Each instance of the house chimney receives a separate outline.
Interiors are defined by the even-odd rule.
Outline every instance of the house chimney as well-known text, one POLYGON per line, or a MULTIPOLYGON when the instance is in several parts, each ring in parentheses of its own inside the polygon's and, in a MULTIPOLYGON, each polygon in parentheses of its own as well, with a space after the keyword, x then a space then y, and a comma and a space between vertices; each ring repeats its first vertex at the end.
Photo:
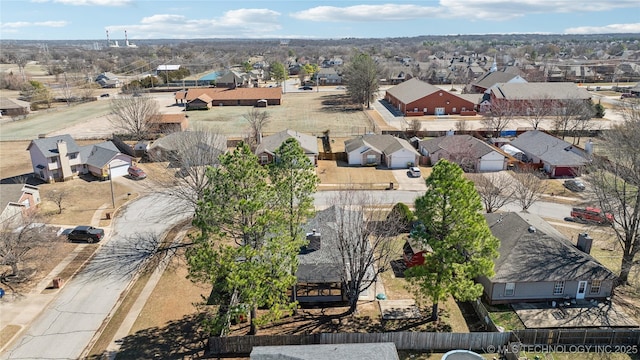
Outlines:
POLYGON ((586 233, 582 233, 578 235, 577 248, 587 254, 590 254, 590 249, 591 251, 593 239, 586 233))
POLYGON ((307 248, 308 251, 313 251, 320 250, 321 248, 321 234, 316 232, 316 229, 313 229, 312 232, 307 234, 306 238, 309 242, 306 248, 307 248))

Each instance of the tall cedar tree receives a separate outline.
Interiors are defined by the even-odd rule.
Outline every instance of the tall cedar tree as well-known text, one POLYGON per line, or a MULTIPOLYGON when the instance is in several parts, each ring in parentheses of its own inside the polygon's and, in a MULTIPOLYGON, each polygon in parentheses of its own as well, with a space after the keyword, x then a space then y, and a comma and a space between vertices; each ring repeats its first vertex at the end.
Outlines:
POLYGON ((433 305, 432 320, 438 320, 438 303, 451 294, 458 300, 465 301, 476 299, 482 294, 482 285, 474 283, 474 278, 481 276, 493 276, 494 260, 498 255, 499 242, 492 234, 481 212, 483 208, 481 200, 472 182, 463 177, 463 172, 459 166, 445 160, 441 160, 434 166, 432 174, 426 180, 427 192, 415 201, 415 215, 422 224, 415 233, 415 240, 430 251, 426 252, 424 264, 410 268, 406 272, 416 296, 424 296, 430 299, 433 305))
POLYGON ((352 62, 345 68, 345 79, 347 86, 347 93, 355 103, 362 104, 366 104, 366 108, 370 108, 370 102, 374 100, 379 87, 379 82, 378 82, 380 71, 377 64, 368 54, 358 53, 353 58, 352 62))
POLYGON ((315 165, 305 153, 300 144, 295 138, 289 138, 283 142, 275 152, 275 161, 270 164, 269 169, 272 183, 275 187, 278 204, 283 210, 283 214, 290 238, 294 240, 300 238, 303 234, 301 225, 314 211, 313 197, 319 180, 315 170, 315 165))
POLYGON ((193 223, 200 229, 200 235, 194 239, 194 246, 188 249, 187 256, 191 278, 209 281, 219 286, 216 282, 223 281, 222 288, 231 293, 238 293, 239 304, 250 309, 251 327, 250 333, 255 334, 258 326, 281 317, 286 313, 290 313, 295 305, 290 302, 287 292, 295 283, 296 262, 301 243, 290 239, 282 209, 278 204, 275 187, 270 185, 267 169, 259 165, 257 158, 246 144, 240 144, 233 153, 220 156, 220 166, 207 168, 209 182, 203 198, 196 210, 193 223), (269 309, 262 316, 257 317, 257 307, 269 309))

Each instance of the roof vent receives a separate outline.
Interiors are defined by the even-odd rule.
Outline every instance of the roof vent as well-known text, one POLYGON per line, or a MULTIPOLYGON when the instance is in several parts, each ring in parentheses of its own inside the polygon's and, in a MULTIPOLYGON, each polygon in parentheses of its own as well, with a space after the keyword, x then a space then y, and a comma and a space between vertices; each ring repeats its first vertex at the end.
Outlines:
POLYGON ((530 233, 534 233, 536 232, 536 228, 533 226, 529 226, 528 228, 528 232, 530 233))

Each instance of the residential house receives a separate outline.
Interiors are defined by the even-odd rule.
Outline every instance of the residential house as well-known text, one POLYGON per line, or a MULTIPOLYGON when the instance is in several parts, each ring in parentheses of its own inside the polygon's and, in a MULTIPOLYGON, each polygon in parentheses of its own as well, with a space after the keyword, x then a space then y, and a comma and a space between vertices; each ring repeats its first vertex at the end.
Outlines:
POLYGON ((491 107, 497 107, 500 109, 510 109, 510 114, 517 115, 522 115, 526 116, 532 112, 534 107, 544 106, 553 107, 556 111, 572 104, 577 101, 582 102, 589 106, 591 105, 591 94, 584 88, 578 87, 575 83, 561 82, 554 83, 506 83, 494 85, 489 91, 489 102, 491 107))
POLYGON ((386 343, 361 343, 339 344, 299 345, 275 346, 259 346, 253 347, 250 357, 251 360, 324 360, 359 360, 363 359, 374 360, 399 360, 399 358, 395 344, 391 342, 386 343))
MULTIPOLYGON (((152 161, 169 161, 171 167, 176 167, 180 166, 180 160, 181 152, 187 151, 193 155, 195 147, 199 151, 221 155, 227 152, 227 138, 222 135, 209 132, 197 131, 185 131, 183 132, 173 132, 154 141, 148 148, 147 153, 152 161)), ((205 155, 207 156, 196 156, 189 161, 195 166, 214 165, 210 163, 200 163, 217 156, 205 155)))
POLYGON ((32 140, 27 149, 30 153, 33 170, 36 177, 46 182, 63 181, 70 180, 82 174, 90 173, 101 179, 107 179, 111 176, 116 177, 127 175, 128 168, 133 162, 133 158, 120 152, 116 146, 110 141, 94 145, 78 146, 73 138, 69 134, 32 140))
POLYGON ((308 157, 312 164, 317 165, 318 155, 319 155, 318 142, 317 138, 314 136, 287 129, 272 135, 264 137, 261 140, 254 153, 258 156, 261 164, 265 165, 277 160, 275 157, 275 152, 281 145, 285 141, 290 138, 296 139, 302 148, 306 156, 308 157))
POLYGON ((0 117, 5 116, 13 117, 16 116, 23 116, 28 114, 30 110, 30 103, 23 101, 9 98, 5 97, 0 97, 0 117))
POLYGON ((84 146, 80 148, 80 152, 83 163, 83 173, 89 173, 101 180, 106 180, 110 178, 114 178, 128 175, 128 168, 134 163, 134 158, 128 155, 121 153, 114 143, 109 141, 97 144, 84 146))
POLYGON ((337 72, 335 68, 320 68, 315 76, 316 76, 319 85, 335 85, 342 84, 342 76, 337 72))
POLYGON ((27 149, 29 151, 33 170, 35 176, 46 182, 61 181, 69 180, 83 173, 83 163, 80 154, 81 149, 69 134, 32 140, 27 149))
POLYGON ((3 224, 8 221, 13 221, 17 215, 27 216, 29 214, 41 203, 41 199, 38 186, 26 184, 0 184, 0 195, 2 210, 0 213, 0 224, 3 224))
POLYGON ((314 217, 308 221, 306 225, 308 245, 302 248, 298 256, 299 265, 296 273, 297 281, 291 293, 292 299, 297 301, 301 304, 328 303, 346 303, 347 297, 344 286, 344 273, 339 248, 336 218, 339 214, 335 205, 326 209, 316 212, 314 217))
POLYGON ((495 275, 489 278, 485 277, 477 279, 484 286, 484 297, 491 304, 498 304, 524 302, 534 302, 601 299, 611 296, 616 276, 589 254, 592 240, 587 234, 581 234, 577 245, 573 244, 551 225, 538 216, 530 213, 489 213, 484 215, 493 235, 500 240, 499 258, 495 260, 495 275))
POLYGON ((116 88, 121 86, 122 84, 121 82, 116 75, 110 72, 105 72, 100 74, 95 78, 95 82, 96 82, 103 88, 116 88))
POLYGON ((524 153, 523 159, 528 163, 539 164, 549 176, 553 178, 560 177, 569 177, 580 176, 585 165, 589 163, 588 155, 586 151, 572 144, 540 130, 533 130, 522 133, 515 139, 511 141, 510 145, 524 153))
POLYGON ((230 70, 216 78, 216 87, 221 88, 227 88, 231 89, 248 86, 250 84, 248 76, 244 73, 236 71, 230 70))
POLYGON ((466 172, 483 172, 500 171, 506 168, 508 157, 503 152, 496 148, 477 138, 467 135, 451 135, 432 139, 423 140, 418 143, 419 152, 423 155, 429 157, 431 164, 437 163, 441 158, 456 163, 466 172))
POLYGON ((349 165, 372 165, 372 166, 384 164, 389 168, 406 168, 418 163, 420 155, 412 145, 406 140, 389 135, 364 135, 345 141, 345 150, 347 154, 349 165))
POLYGON ((475 104, 467 99, 455 94, 446 91, 416 78, 412 78, 387 90, 385 96, 385 100, 406 116, 441 115, 457 114, 464 115, 475 115, 475 104))
POLYGON ((182 113, 178 114, 161 114, 157 115, 152 118, 149 131, 155 134, 165 134, 180 131, 186 131, 188 127, 188 119, 186 115, 182 113))
POLYGON ((176 103, 185 104, 187 110, 199 108, 207 108, 219 106, 257 106, 260 100, 266 100, 268 105, 280 105, 282 100, 282 91, 278 88, 257 88, 238 88, 234 89, 216 88, 199 88, 189 89, 185 91, 177 91, 175 95, 176 103))

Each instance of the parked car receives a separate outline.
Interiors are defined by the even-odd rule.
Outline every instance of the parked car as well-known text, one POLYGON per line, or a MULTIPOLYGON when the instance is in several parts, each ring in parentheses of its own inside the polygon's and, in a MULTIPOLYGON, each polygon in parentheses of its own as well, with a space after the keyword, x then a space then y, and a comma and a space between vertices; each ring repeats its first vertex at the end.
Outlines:
POLYGON ((568 189, 575 192, 579 192, 583 191, 587 188, 586 187, 582 181, 575 179, 571 179, 564 181, 563 185, 568 189))
POLYGON ((636 94, 632 93, 624 93, 621 95, 621 99, 630 98, 636 98, 637 96, 636 94))
POLYGON ((90 226, 76 226, 72 231, 67 234, 68 241, 85 241, 89 243, 99 242, 104 236, 104 229, 97 228, 90 226))
POLYGON ((313 90, 313 87, 309 86, 303 86, 298 88, 300 89, 298 90, 313 90))
POLYGON ((574 220, 575 222, 588 223, 594 223, 600 225, 610 225, 614 223, 614 218, 612 214, 603 212, 600 208, 592 207, 587 207, 585 208, 572 208, 570 215, 574 220))
POLYGON ((412 177, 421 177, 421 173, 420 168, 416 167, 410 167, 409 170, 409 175, 412 177))
POLYGON ((110 96, 110 94, 106 93, 104 93, 99 96, 102 98, 106 98, 110 96))
POLYGON ((137 180, 141 180, 147 178, 147 174, 140 168, 136 166, 130 166, 128 170, 128 173, 131 179, 137 180))

